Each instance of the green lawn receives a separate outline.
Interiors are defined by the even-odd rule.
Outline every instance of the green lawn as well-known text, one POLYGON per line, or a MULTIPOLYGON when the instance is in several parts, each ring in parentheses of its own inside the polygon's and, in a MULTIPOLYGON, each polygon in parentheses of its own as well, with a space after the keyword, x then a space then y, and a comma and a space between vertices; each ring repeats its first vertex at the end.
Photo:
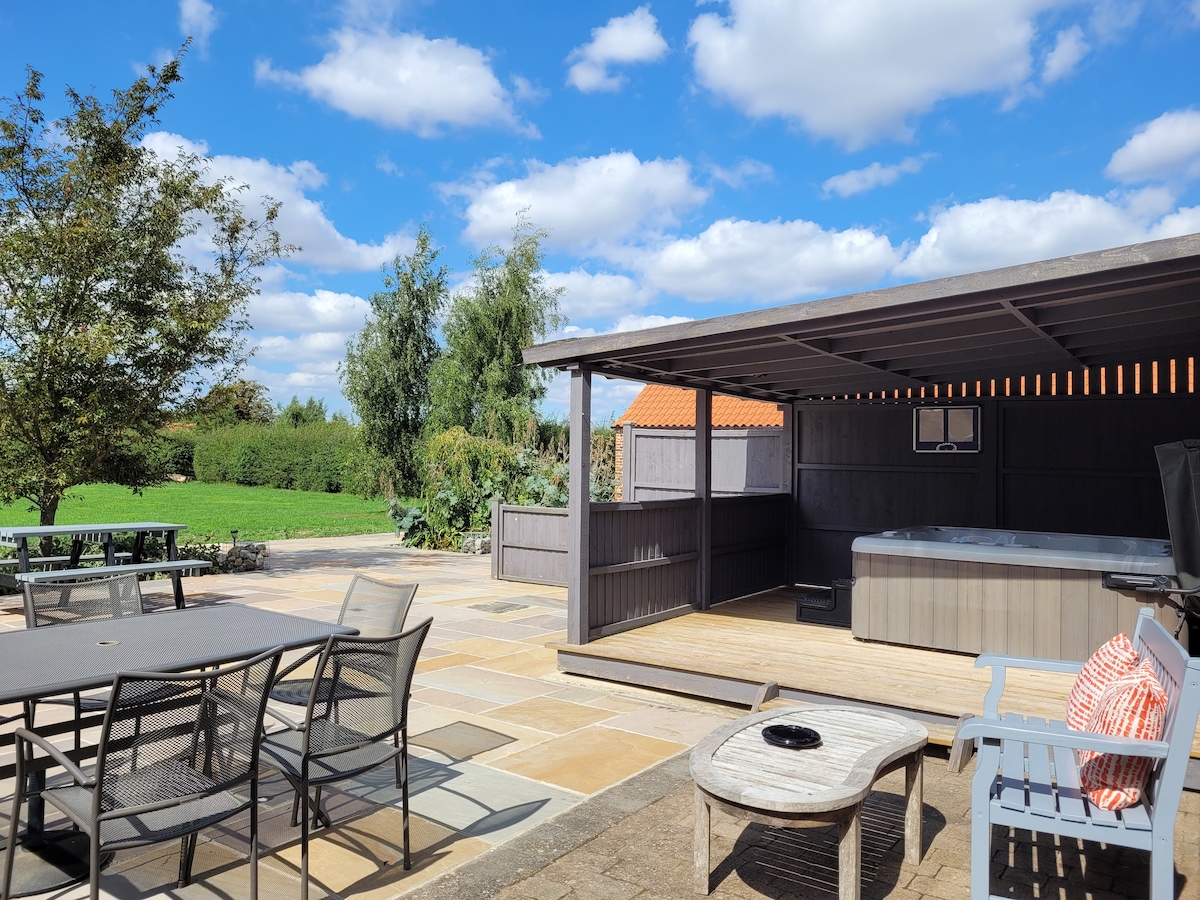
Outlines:
MULTIPOLYGON (((180 541, 229 541, 231 529, 239 529, 239 540, 260 540, 347 535, 394 531, 394 522, 384 513, 384 500, 365 501, 353 495, 281 490, 271 488, 190 482, 167 484, 145 490, 140 496, 116 485, 98 484, 72 489, 75 498, 62 501, 55 522, 65 524, 153 521, 187 524, 188 530, 180 534, 180 541)), ((37 512, 27 512, 21 500, 9 506, 0 505, 0 525, 37 525, 37 512)))

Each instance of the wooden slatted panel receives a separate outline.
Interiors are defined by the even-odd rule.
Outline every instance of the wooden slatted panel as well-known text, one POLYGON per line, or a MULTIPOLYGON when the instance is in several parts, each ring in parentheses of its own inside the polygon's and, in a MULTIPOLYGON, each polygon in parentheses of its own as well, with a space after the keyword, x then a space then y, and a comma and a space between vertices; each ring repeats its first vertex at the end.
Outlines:
POLYGON ((801 713, 788 712, 764 721, 763 728, 773 724, 802 724, 818 731, 823 739, 822 745, 802 752, 770 749, 764 742, 759 729, 745 729, 735 734, 714 752, 711 765, 715 771, 727 773, 743 785, 746 802, 758 794, 776 803, 809 801, 811 796, 842 785, 856 762, 869 749, 901 738, 907 733, 902 725, 864 711, 838 710, 835 714, 814 707, 801 713))
POLYGON ((1001 806, 1011 810, 1019 811, 1026 809, 1025 788, 1024 744, 1020 741, 1004 740, 1002 744, 1001 783, 998 798, 1001 806))
POLYGON ((1064 820, 1079 823, 1087 822, 1088 816, 1079 780, 1077 760, 1073 749, 1055 745, 1053 749, 1055 777, 1058 791, 1059 814, 1064 820))
MULTIPOLYGON (((1030 809, 1034 814, 1051 817, 1056 815, 1054 793, 1048 745, 1028 744, 1029 798, 1030 809)), ((1045 727, 1045 720, 1039 717, 1030 717, 1028 722, 1035 727, 1045 727)))
POLYGON ((1149 595, 1131 595, 1103 589, 1099 572, 867 554, 854 554, 855 583, 851 630, 859 638, 973 653, 991 652, 1082 661, 1118 631, 1133 632, 1139 611, 1148 605, 1135 597, 1152 602, 1157 620, 1172 634, 1180 625, 1173 608, 1149 595))

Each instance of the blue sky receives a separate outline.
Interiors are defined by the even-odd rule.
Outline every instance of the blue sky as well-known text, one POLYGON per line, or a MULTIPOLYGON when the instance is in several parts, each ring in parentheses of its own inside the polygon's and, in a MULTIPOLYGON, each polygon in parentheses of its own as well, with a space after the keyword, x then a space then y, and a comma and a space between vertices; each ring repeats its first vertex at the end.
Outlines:
MULTIPOLYGON (((711 316, 1200 231, 1200 0, 735 0, 691 3, 409 2, 405 0, 145 0, 77 2, 0 4, 0 94, 11 97, 23 87, 26 64, 44 72, 50 114, 61 112, 63 87, 102 92, 129 84, 146 64, 164 61, 192 34, 181 84, 147 143, 166 154, 181 146, 209 154, 214 172, 248 185, 248 204, 267 194, 283 202, 281 232, 302 251, 268 271, 250 310, 256 354, 245 374, 268 385, 276 401, 313 394, 342 409, 336 371, 347 337, 361 326, 383 262, 411 250, 418 226, 426 223, 458 283, 481 247, 507 243, 519 209, 548 230, 547 279, 562 288, 569 334, 589 334, 711 316)), ((638 386, 606 381, 595 388, 597 417, 624 409, 638 386)), ((561 378, 551 387, 548 410, 562 410, 567 394, 561 378)))

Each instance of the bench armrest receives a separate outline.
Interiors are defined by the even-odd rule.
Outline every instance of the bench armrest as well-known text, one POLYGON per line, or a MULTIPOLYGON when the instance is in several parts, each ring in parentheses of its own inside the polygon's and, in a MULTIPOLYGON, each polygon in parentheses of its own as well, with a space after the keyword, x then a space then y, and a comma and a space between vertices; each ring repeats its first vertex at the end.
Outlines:
POLYGON ((24 749, 22 743, 29 743, 34 744, 65 769, 79 786, 86 787, 94 787, 96 783, 94 778, 86 775, 77 765, 60 750, 41 735, 37 733, 24 728, 17 728, 14 733, 16 743, 15 750, 17 756, 23 758, 24 749))
POLYGON ((1167 742, 1113 736, 1083 731, 1075 731, 1064 727, 1056 728, 1015 720, 988 718, 973 718, 963 723, 955 737, 963 739, 1010 740, 1041 745, 1067 747, 1074 749, 1162 759, 1166 757, 1170 746, 1167 742))
POLYGON ((992 667, 992 682, 984 700, 984 715, 993 717, 997 715, 999 703, 1004 692, 1007 670, 1011 668, 1070 674, 1078 674, 1082 667, 1082 663, 1072 661, 1032 658, 992 654, 982 654, 975 661, 975 668, 992 667))

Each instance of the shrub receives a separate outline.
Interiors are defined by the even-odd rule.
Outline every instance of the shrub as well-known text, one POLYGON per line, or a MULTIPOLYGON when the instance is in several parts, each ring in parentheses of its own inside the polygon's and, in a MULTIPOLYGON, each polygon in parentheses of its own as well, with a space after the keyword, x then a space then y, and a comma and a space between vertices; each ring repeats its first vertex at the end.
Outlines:
POLYGON ((343 420, 289 427, 254 425, 250 424, 213 429, 197 436, 194 463, 195 477, 204 482, 229 482, 252 486, 266 485, 278 488, 339 493, 354 460, 356 439, 353 426, 343 420))
POLYGON ((194 476, 194 457, 196 442, 194 435, 187 430, 176 428, 159 431, 157 444, 150 456, 152 467, 164 475, 175 474, 194 476))

